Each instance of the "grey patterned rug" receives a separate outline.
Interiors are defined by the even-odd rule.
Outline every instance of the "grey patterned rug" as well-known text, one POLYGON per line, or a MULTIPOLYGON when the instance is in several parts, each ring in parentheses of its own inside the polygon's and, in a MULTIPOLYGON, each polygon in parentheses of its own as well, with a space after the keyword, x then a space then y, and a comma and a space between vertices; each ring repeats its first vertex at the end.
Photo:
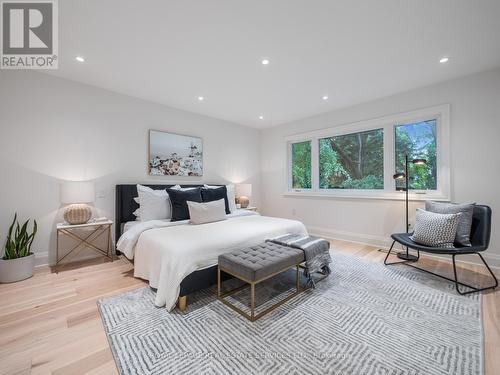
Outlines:
MULTIPOLYGON (((177 311, 170 313, 154 306, 154 292, 148 287, 98 301, 105 328, 120 374, 368 374, 400 375, 483 374, 483 352, 480 295, 460 296, 455 293, 452 284, 405 266, 384 266, 333 252, 333 264, 331 276, 318 284, 316 289, 305 292, 253 323, 240 316, 215 299, 215 289, 209 289, 189 297, 187 311, 183 314, 177 311)), ((257 286, 258 303, 281 298, 293 285, 294 271, 257 286)), ((244 305, 248 294, 245 289, 232 301, 244 305)))

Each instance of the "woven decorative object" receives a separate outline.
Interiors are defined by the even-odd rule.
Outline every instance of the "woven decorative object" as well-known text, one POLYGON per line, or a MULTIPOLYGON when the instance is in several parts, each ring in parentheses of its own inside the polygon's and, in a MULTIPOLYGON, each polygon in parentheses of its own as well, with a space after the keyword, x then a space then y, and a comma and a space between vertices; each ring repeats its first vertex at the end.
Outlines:
POLYGON ((72 225, 85 224, 91 219, 92 215, 92 210, 88 205, 84 204, 72 204, 65 210, 64 214, 64 218, 68 223, 72 225))

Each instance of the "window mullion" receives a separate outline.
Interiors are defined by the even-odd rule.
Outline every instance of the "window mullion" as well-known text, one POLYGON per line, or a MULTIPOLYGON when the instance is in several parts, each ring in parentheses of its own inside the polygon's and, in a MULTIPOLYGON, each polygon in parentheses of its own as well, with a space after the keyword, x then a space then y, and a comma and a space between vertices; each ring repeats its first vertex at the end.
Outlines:
POLYGON ((394 127, 391 123, 384 126, 384 191, 394 191, 394 182, 393 177, 395 166, 395 144, 394 127))
POLYGON ((312 191, 318 191, 319 189, 319 139, 317 138, 312 138, 311 141, 311 177, 312 191))

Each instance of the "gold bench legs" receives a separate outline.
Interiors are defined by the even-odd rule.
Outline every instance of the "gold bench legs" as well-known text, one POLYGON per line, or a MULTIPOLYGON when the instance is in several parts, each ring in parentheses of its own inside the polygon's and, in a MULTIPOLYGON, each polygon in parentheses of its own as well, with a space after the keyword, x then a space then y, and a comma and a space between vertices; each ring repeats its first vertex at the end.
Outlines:
POLYGON ((187 296, 183 296, 178 298, 178 306, 180 311, 183 312, 184 312, 187 306, 187 296))
POLYGON ((275 309, 299 294, 306 289, 301 289, 300 285, 299 270, 299 264, 295 265, 296 271, 296 291, 277 303, 273 305, 256 315, 255 312, 255 286, 259 283, 268 279, 278 274, 288 270, 289 268, 282 270, 257 281, 250 281, 245 279, 240 276, 235 275, 220 267, 218 269, 217 296, 219 300, 232 309, 249 320, 253 322, 275 309), (250 285, 250 315, 226 300, 225 297, 232 295, 239 291, 248 287, 250 285), (221 271, 227 273, 244 282, 248 283, 224 293, 221 292, 221 271))

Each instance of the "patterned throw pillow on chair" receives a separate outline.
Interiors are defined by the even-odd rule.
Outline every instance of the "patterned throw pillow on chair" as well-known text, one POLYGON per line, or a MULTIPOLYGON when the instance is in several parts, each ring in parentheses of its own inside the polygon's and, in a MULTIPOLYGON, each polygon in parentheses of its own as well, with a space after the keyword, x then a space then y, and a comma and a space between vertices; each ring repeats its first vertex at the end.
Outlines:
POLYGON ((436 213, 445 214, 450 214, 461 213, 461 215, 457 229, 457 233, 455 239, 455 243, 459 244, 463 246, 472 246, 470 241, 470 237, 471 229, 473 218, 473 214, 475 203, 465 204, 459 204, 439 202, 427 201, 425 203, 425 210, 436 213))
POLYGON ((456 235, 461 213, 451 214, 440 214, 426 211, 421 209, 417 209, 414 231, 410 239, 419 244, 431 247, 452 248, 454 247, 454 240, 456 235))

